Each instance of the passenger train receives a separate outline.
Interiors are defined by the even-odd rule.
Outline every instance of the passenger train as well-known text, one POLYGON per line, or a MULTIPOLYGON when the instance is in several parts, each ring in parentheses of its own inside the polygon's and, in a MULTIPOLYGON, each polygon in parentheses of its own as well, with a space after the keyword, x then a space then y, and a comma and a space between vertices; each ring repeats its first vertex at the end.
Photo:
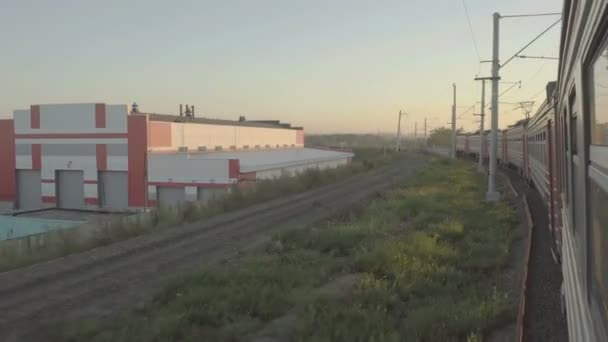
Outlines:
MULTIPOLYGON (((568 324, 569 340, 577 342, 594 341, 608 341, 608 0, 566 0, 563 7, 559 65, 557 82, 550 82, 546 89, 546 99, 533 115, 498 133, 498 157, 500 165, 509 165, 518 169, 521 175, 535 186, 545 201, 549 218, 549 229, 554 240, 549 242, 558 256, 563 273, 562 296, 568 324)), ((486 159, 489 145, 489 133, 458 135, 457 150, 461 153, 474 154, 486 159)))

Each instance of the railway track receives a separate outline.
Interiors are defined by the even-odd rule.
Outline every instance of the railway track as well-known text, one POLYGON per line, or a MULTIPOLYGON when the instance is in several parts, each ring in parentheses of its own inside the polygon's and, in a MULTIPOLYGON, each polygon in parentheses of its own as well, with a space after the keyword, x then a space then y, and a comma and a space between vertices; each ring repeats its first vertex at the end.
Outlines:
POLYGON ((413 172, 424 163, 424 156, 410 155, 407 159, 370 174, 361 175, 307 192, 267 202, 234 212, 223 214, 203 222, 196 222, 174 229, 159 232, 17 270, 0 274, 0 340, 29 341, 38 338, 40 329, 56 321, 76 319, 91 316, 106 317, 145 302, 169 280, 179 274, 221 262, 260 245, 268 239, 272 231, 281 225, 292 224, 308 224, 331 216, 335 213, 367 198, 376 192, 385 189, 413 172))
POLYGON ((534 226, 531 237, 532 241, 529 259, 528 273, 526 281, 526 307, 523 319, 523 331, 522 340, 528 342, 541 341, 564 342, 568 341, 567 323, 565 317, 562 313, 560 300, 561 272, 560 265, 556 264, 551 254, 551 244, 552 238, 548 229, 547 213, 540 196, 536 189, 531 188, 512 170, 504 170, 504 172, 511 181, 516 191, 520 194, 526 194, 534 226))

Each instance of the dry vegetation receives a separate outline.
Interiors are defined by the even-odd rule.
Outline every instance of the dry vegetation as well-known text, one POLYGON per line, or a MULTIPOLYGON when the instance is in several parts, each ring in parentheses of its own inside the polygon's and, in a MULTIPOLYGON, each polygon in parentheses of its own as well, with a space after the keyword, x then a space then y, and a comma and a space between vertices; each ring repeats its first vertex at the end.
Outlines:
POLYGON ((55 258, 105 245, 155 231, 178 227, 182 224, 206 219, 213 216, 247 207, 265 201, 305 191, 388 165, 399 156, 391 151, 384 151, 371 149, 357 149, 351 165, 328 170, 310 169, 294 177, 285 177, 273 180, 263 180, 256 183, 256 191, 242 192, 235 186, 227 197, 209 202, 205 204, 194 203, 175 208, 161 208, 153 212, 145 218, 132 216, 127 219, 121 217, 97 227, 90 227, 93 232, 78 230, 56 230, 46 233, 40 245, 27 244, 28 251, 25 255, 22 251, 25 246, 17 246, 11 243, 0 243, 0 272, 25 266, 38 262, 55 258))
POLYGON ((366 209, 333 222, 307 227, 282 227, 264 250, 233 263, 178 279, 159 294, 151 306, 127 319, 100 325, 93 321, 74 322, 62 338, 72 341, 376 341, 480 341, 484 333, 511 317, 513 310, 500 283, 509 260, 516 215, 507 202, 489 203, 484 202, 483 180, 473 168, 461 161, 452 162, 437 159, 407 183, 370 203, 366 209))

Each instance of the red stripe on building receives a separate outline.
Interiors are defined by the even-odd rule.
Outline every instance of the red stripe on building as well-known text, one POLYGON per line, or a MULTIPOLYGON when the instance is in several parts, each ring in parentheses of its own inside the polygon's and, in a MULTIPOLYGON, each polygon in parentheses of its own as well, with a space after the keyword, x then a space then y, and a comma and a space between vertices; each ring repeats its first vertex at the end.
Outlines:
POLYGON ((31 128, 34 129, 39 129, 40 127, 40 106, 38 105, 32 105, 30 108, 30 116, 31 128))
POLYGON ((85 198, 85 204, 88 205, 97 205, 98 203, 98 199, 96 198, 85 198))
POLYGON ((98 128, 105 128, 106 126, 106 108, 105 104, 95 104, 95 127, 98 128))
POLYGON ((241 173, 239 176, 239 181, 255 181, 257 177, 255 171, 253 171, 251 172, 241 173))
POLYGON ((83 183, 86 184, 96 184, 99 182, 96 180, 84 180, 83 183))
POLYGON ((107 145, 103 144, 97 144, 96 147, 96 160, 97 170, 101 170, 102 171, 107 169, 107 145))
POLYGON ((55 180, 53 179, 41 179, 41 183, 55 183, 55 180))
POLYGON ((42 196, 42 201, 43 203, 52 204, 56 203, 56 197, 54 196, 42 196))
POLYGON ((158 186, 165 187, 184 187, 188 186, 208 188, 227 188, 233 185, 230 183, 204 183, 182 182, 148 182, 148 185, 158 186))
POLYGON ((92 138, 101 139, 108 138, 106 139, 123 138, 128 138, 128 133, 41 133, 39 134, 15 134, 15 139, 81 139, 92 138))
POLYGON ((155 200, 148 199, 147 205, 149 206, 147 207, 156 207, 157 205, 157 201, 155 200))
POLYGON ((297 130, 296 133, 296 144, 301 144, 303 145, 305 140, 304 137, 304 131, 302 130, 297 130))
POLYGON ((147 192, 147 185, 146 181, 147 175, 146 169, 147 155, 147 124, 145 116, 129 115, 128 118, 128 195, 128 205, 131 207, 144 207, 146 202, 147 192))
POLYGON ((256 180, 257 176, 255 171, 253 172, 242 173, 239 175, 238 188, 242 190, 251 190, 255 189, 256 185, 256 180))
POLYGON ((240 163, 239 159, 229 159, 229 178, 237 178, 239 177, 240 169, 240 163))
POLYGON ((14 123, 12 119, 8 120, 0 120, 0 201, 14 202, 16 198, 16 178, 15 174, 16 162, 15 151, 14 128, 14 123))
POLYGON ((165 122, 159 122, 149 121, 149 145, 151 148, 160 147, 172 147, 172 128, 171 123, 165 122))
POLYGON ((39 144, 32 144, 31 147, 32 165, 32 169, 35 170, 40 170, 41 168, 41 145, 39 144))

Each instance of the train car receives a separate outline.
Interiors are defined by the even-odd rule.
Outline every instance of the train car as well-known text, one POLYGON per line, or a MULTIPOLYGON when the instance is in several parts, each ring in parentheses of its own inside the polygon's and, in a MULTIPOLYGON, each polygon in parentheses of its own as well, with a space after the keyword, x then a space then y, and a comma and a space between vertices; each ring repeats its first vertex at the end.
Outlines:
POLYGON ((459 134, 456 138, 456 150, 458 153, 467 154, 468 152, 468 140, 466 135, 459 134))
POLYGON ((498 153, 497 160, 500 166, 501 165, 505 165, 508 163, 507 158, 506 130, 499 130, 497 139, 498 141, 498 153))
POLYGON ((506 139, 506 155, 507 153, 506 159, 510 165, 514 166, 523 173, 524 167, 525 137, 524 121, 521 121, 508 128, 505 133, 506 139))
POLYGON ((548 151, 549 147, 548 140, 549 122, 553 107, 551 99, 544 101, 534 116, 530 119, 525 128, 527 145, 527 163, 528 173, 530 180, 539 191, 539 192, 547 204, 550 200, 550 182, 549 155, 548 151))
POLYGON ((560 207, 561 217, 563 291, 570 341, 582 342, 589 341, 608 341, 608 96, 608 0, 565 0, 563 6, 556 104, 557 111, 551 127, 556 131, 554 152, 557 190, 561 199, 560 207))
POLYGON ((475 132, 468 135, 469 147, 469 153, 477 157, 481 154, 484 159, 488 159, 489 143, 489 130, 484 133, 484 142, 480 144, 481 138, 479 132, 475 132))

